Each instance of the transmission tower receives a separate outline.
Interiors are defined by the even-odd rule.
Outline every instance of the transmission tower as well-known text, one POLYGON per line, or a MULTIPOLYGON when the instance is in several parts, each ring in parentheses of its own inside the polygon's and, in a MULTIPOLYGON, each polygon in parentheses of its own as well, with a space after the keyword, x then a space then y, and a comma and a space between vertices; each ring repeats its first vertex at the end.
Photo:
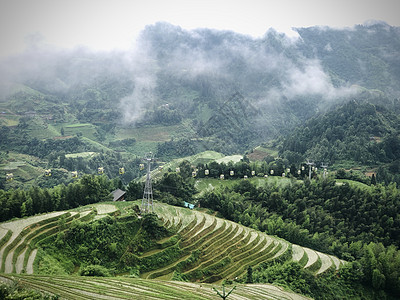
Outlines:
POLYGON ((314 162, 313 162, 308 159, 307 160, 306 164, 308 165, 309 171, 309 180, 311 180, 312 167, 310 167, 314 165, 314 162))
POLYGON ((328 164, 322 163, 321 166, 323 169, 323 177, 325 180, 327 171, 328 164))
POLYGON ((154 160, 154 158, 152 152, 148 152, 143 159, 144 162, 147 162, 147 172, 145 186, 143 196, 141 209, 142 213, 152 213, 153 211, 153 200, 152 185, 150 169, 151 164, 154 160))

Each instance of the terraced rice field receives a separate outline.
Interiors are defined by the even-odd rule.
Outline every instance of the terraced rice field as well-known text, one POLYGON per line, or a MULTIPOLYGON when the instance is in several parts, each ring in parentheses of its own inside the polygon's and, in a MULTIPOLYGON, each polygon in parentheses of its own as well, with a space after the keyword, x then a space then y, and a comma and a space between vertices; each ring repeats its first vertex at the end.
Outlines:
POLYGON ((93 204, 95 205, 91 205, 96 209, 97 212, 97 216, 96 214, 95 219, 98 219, 103 217, 116 211, 117 211, 117 209, 115 205, 109 204, 93 204))
POLYGON ((45 214, 17 220, 0 224, 0 273, 25 273, 30 274, 34 273, 33 266, 37 250, 37 244, 43 239, 66 229, 70 223, 75 219, 79 219, 83 221, 88 220, 93 218, 95 211, 88 210, 80 213, 74 211, 70 212, 63 211, 45 214))
MULTIPOLYGON (((186 299, 195 300, 218 299, 216 292, 211 288, 215 287, 222 293, 222 287, 205 284, 173 281, 151 280, 146 280, 138 278, 124 278, 126 277, 108 278, 55 276, 21 275, 8 276, 4 275, 0 275, 0 280, 18 280, 19 283, 31 288, 35 288, 52 294, 59 295, 61 299, 85 300, 92 299, 144 299, 148 300, 159 299, 186 299)), ((269 299, 292 300, 306 300, 310 298, 293 293, 272 285, 264 284, 254 284, 250 285, 244 284, 242 285, 237 285, 234 291, 228 298, 231 300, 265 300, 269 299)), ((225 291, 229 291, 233 287, 227 287, 225 291)))
MULTIPOLYGON (((232 222, 215 217, 204 213, 183 208, 173 207, 161 203, 156 205, 156 212, 164 221, 164 225, 168 227, 174 227, 181 236, 180 247, 183 251, 184 255, 177 260, 162 268, 141 274, 142 278, 172 279, 175 271, 184 274, 192 281, 196 281, 212 283, 220 283, 226 279, 233 279, 245 273, 248 266, 252 266, 278 258, 285 254, 293 260, 298 262, 305 268, 316 274, 320 274, 331 268, 337 269, 344 263, 335 257, 297 245, 293 245, 281 239, 276 238, 232 222), (196 252, 196 258, 192 254, 196 252)), ((144 252, 144 256, 152 254, 144 252)))
MULTIPOLYGON (((162 257, 164 252, 173 249, 179 252, 173 260, 164 262, 156 269, 152 269, 140 274, 141 279, 121 277, 113 278, 88 278, 76 276, 70 277, 47 277, 39 275, 29 276, 34 273, 33 265, 36 255, 38 243, 45 238, 68 228, 69 223, 76 219, 87 221, 115 212, 118 208, 114 205, 101 203, 92 205, 90 210, 56 212, 0 224, 0 273, 4 273, 3 277, 13 274, 19 280, 31 287, 57 294, 66 299, 215 299, 217 294, 211 289, 211 284, 220 284, 227 279, 234 279, 245 274, 248 266, 254 267, 259 264, 277 259, 291 259, 298 262, 305 268, 318 275, 330 269, 338 270, 345 262, 335 257, 302 246, 291 244, 286 241, 224 219, 202 212, 160 203, 155 204, 155 211, 164 222, 164 226, 175 229, 176 235, 158 241, 159 248, 143 253, 139 258, 145 261, 155 255, 162 257), (165 281, 173 279, 174 275, 183 275, 191 281, 196 283, 165 281)), ((307 299, 270 285, 240 285, 230 297, 230 299, 307 299)))

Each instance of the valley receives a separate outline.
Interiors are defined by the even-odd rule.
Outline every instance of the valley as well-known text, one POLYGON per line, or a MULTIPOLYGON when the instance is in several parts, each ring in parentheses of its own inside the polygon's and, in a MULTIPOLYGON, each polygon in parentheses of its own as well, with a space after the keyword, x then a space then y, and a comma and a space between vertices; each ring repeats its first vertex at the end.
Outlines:
POLYGON ((0 63, 2 70, 13 70, 7 78, 7 89, 0 89, 0 263, 0 291, 35 294, 40 299, 217 299, 219 290, 235 288, 228 299, 398 299, 400 294, 400 101, 399 28, 380 23, 354 26, 351 30, 314 27, 295 29, 300 38, 293 40, 270 29, 259 39, 233 32, 205 29, 186 30, 163 21, 145 27, 134 48, 126 52, 92 52, 86 49, 56 50, 46 55, 30 50, 0 63), (154 213, 145 213, 142 206, 146 180, 146 154, 154 158, 150 166, 154 213), (113 202, 112 191, 124 191, 124 201, 113 202))

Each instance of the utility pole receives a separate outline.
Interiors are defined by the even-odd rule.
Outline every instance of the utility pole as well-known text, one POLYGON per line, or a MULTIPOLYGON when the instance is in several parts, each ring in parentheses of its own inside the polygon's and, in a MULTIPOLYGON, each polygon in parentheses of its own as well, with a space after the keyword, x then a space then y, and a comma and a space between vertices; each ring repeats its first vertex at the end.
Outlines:
POLYGON ((323 177, 325 180, 326 177, 328 164, 322 163, 321 166, 323 169, 323 177))
POLYGON ((151 164, 154 160, 154 158, 152 152, 148 152, 143 159, 144 162, 147 162, 147 172, 145 185, 142 202, 141 210, 144 214, 153 212, 153 199, 152 186, 151 175, 150 170, 151 164))
POLYGON ((311 180, 311 174, 312 170, 311 169, 314 164, 314 162, 313 162, 308 159, 307 160, 306 164, 308 165, 309 171, 309 180, 311 180))

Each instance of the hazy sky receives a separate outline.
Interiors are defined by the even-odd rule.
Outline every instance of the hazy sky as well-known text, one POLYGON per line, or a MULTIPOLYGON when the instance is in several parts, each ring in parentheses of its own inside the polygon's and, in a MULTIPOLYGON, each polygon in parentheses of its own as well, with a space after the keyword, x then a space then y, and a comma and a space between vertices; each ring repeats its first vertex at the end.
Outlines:
POLYGON ((134 43, 135 36, 148 24, 153 24, 158 21, 165 21, 186 29, 202 27, 230 30, 258 37, 262 36, 271 27, 280 32, 291 34, 291 27, 307 27, 317 25, 336 27, 351 27, 369 20, 382 20, 393 26, 400 26, 400 19, 398 15, 400 8, 400 1, 395 0, 233 0, 71 0, 0 0, 0 56, 16 53, 25 48, 27 41, 40 40, 46 44, 64 48, 82 45, 98 50, 127 49, 134 43))

